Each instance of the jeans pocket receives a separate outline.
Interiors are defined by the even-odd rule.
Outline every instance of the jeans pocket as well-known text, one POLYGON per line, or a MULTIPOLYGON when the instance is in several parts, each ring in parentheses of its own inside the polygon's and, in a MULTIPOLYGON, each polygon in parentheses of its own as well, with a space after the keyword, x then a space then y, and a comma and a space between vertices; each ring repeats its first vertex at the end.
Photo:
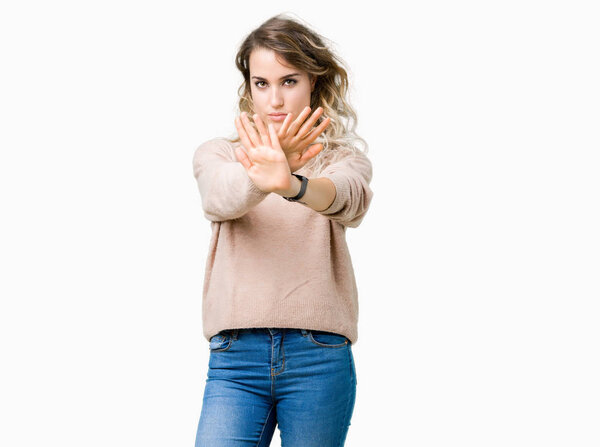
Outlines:
POLYGON ((340 347, 347 345, 349 342, 348 338, 342 335, 330 332, 313 330, 309 330, 308 333, 308 337, 311 342, 317 346, 333 348, 340 347))
POLYGON ((222 331, 217 334, 211 337, 209 346, 209 350, 212 352, 226 351, 231 347, 232 343, 232 334, 226 331, 222 331))

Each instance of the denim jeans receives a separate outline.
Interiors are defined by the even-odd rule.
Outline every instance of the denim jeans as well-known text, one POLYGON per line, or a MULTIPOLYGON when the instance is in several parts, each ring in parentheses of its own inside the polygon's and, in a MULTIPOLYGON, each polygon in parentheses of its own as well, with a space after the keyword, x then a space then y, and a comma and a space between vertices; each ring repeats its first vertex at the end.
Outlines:
POLYGON ((277 424, 279 428, 282 447, 336 447, 344 445, 354 407, 357 381, 351 343, 345 336, 324 331, 284 328, 225 329, 211 338, 209 364, 195 446, 200 447, 238 447, 245 446, 262 447, 270 445, 277 424))

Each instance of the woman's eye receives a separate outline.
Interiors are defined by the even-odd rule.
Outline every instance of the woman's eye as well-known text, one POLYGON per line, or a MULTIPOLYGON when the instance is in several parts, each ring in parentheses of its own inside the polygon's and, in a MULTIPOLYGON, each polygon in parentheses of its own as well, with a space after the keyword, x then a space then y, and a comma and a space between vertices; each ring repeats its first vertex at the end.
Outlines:
MULTIPOLYGON (((293 79, 288 79, 284 81, 284 84, 289 81, 293 82, 292 83, 287 85, 293 85, 298 82, 297 81, 293 79)), ((254 83, 257 87, 262 88, 259 84, 262 84, 266 82, 264 81, 258 81, 254 83)))

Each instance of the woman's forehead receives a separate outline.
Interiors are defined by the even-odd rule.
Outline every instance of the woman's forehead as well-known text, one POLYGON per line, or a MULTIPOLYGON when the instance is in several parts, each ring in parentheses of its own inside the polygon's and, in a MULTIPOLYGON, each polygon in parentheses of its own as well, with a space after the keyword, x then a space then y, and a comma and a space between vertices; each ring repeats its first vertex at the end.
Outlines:
POLYGON ((303 74, 303 71, 286 62, 281 56, 277 55, 274 51, 266 49, 256 49, 252 51, 249 59, 250 71, 252 75, 264 78, 269 78, 269 76, 275 79, 294 73, 303 74))

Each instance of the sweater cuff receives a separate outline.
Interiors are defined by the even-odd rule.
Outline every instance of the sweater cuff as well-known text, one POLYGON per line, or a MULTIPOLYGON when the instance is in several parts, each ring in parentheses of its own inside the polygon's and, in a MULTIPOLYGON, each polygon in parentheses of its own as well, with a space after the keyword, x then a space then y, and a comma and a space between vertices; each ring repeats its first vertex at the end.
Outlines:
POLYGON ((319 213, 327 215, 334 214, 338 212, 342 209, 348 198, 350 194, 348 181, 347 180, 347 174, 335 172, 334 173, 322 174, 321 177, 328 178, 334 183, 336 191, 336 195, 333 201, 329 207, 319 213))

